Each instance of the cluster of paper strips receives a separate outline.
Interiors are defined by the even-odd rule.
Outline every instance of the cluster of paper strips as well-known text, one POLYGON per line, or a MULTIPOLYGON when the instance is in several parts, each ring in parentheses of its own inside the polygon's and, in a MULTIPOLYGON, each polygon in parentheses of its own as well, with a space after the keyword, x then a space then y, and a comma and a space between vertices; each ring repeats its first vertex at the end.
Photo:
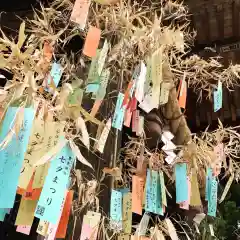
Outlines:
MULTIPOLYGON (((54 55, 57 42, 60 35, 45 37, 38 50, 34 51, 32 58, 40 58, 35 65, 31 63, 23 67, 21 74, 15 72, 14 80, 8 82, 0 94, 12 97, 1 109, 0 150, 0 222, 4 220, 14 206, 16 194, 22 195, 15 223, 17 232, 30 235, 35 216, 39 221, 36 232, 47 240, 66 237, 69 219, 73 209, 78 213, 77 208, 81 209, 81 235, 76 239, 85 240, 96 240, 101 238, 101 234, 107 234, 104 229, 108 228, 117 235, 118 240, 152 239, 157 240, 164 240, 167 234, 174 240, 178 239, 174 225, 166 213, 169 201, 166 196, 174 198, 180 209, 188 210, 192 207, 202 206, 203 201, 200 194, 199 171, 206 171, 205 182, 205 199, 208 205, 207 216, 216 217, 218 198, 218 178, 225 158, 224 145, 219 139, 211 145, 213 156, 210 161, 204 160, 204 168, 198 169, 194 153, 185 151, 193 142, 189 141, 182 146, 175 141, 176 133, 171 130, 172 121, 182 118, 181 110, 186 108, 189 79, 186 72, 179 71, 182 78, 175 80, 164 75, 167 69, 171 72, 167 57, 169 53, 166 48, 183 49, 185 44, 177 43, 176 33, 172 39, 168 36, 164 38, 174 42, 173 46, 168 42, 163 44, 164 36, 161 40, 155 37, 167 32, 160 28, 161 20, 156 15, 151 31, 146 27, 138 28, 124 18, 124 2, 118 5, 121 12, 120 20, 128 24, 115 29, 117 33, 120 28, 127 29, 131 37, 132 42, 146 33, 149 37, 140 44, 133 47, 134 51, 140 51, 145 42, 149 42, 151 48, 150 55, 144 53, 134 64, 126 65, 124 71, 131 72, 126 80, 124 74, 116 89, 116 77, 119 73, 109 57, 115 46, 111 45, 114 41, 106 36, 106 32, 101 21, 92 21, 88 24, 88 13, 96 14, 95 9, 90 9, 91 0, 76 0, 69 15, 70 21, 79 35, 86 36, 80 60, 84 81, 73 71, 69 73, 66 59, 60 59, 54 55), (136 149, 142 149, 131 158, 131 163, 127 163, 121 159, 114 159, 113 164, 102 169, 105 174, 110 174, 113 178, 113 188, 109 189, 111 193, 108 217, 96 207, 90 208, 88 204, 84 205, 81 196, 83 192, 80 177, 72 185, 71 172, 76 175, 76 159, 94 171, 93 163, 88 161, 81 150, 84 146, 88 152, 98 151, 96 155, 103 154, 111 131, 118 133, 127 128, 136 139, 136 149), (178 116, 174 116, 173 120, 163 116, 157 141, 163 145, 161 149, 149 149, 145 144, 145 130, 148 114, 154 109, 160 109, 174 105, 175 100, 178 116), (175 183, 175 199, 169 192, 165 183, 170 179, 175 183), (90 124, 95 124, 97 128, 96 136, 88 132, 90 124), (104 117, 101 109, 109 101, 111 106, 104 117), (135 215, 141 216, 141 221, 135 225, 135 215), (154 218, 161 222, 162 230, 152 219, 154 218), (78 193, 74 194, 74 184, 80 189, 78 193), (83 58, 91 61, 88 69, 83 58), (169 104, 173 91, 174 97, 169 104), (114 99, 115 104, 108 99, 114 99), (19 75, 24 76, 20 81, 19 75)), ((20 26, 19 42, 12 44, 13 57, 25 63, 25 56, 21 55, 22 47, 20 43, 26 40, 24 31, 25 23, 20 26)), ((212 92, 215 113, 222 108, 223 82, 219 80, 217 88, 212 92)), ((96 188, 98 179, 88 180, 90 191, 84 199, 99 200, 93 193, 96 188)), ((205 216, 200 214, 194 218, 194 225, 199 234, 198 226, 205 216)), ((232 174, 220 201, 224 199, 234 178, 232 174)), ((114 29, 109 17, 115 16, 115 12, 110 10, 106 18, 114 29)), ((123 37, 118 46, 124 56, 124 43, 123 37)), ((214 235, 213 226, 209 225, 211 234, 214 235)), ((78 218, 73 215, 75 228, 78 218)), ((179 38, 184 39, 183 33, 179 31, 179 38)), ((112 1, 96 0, 100 3, 112 1)), ((8 70, 10 65, 6 65, 3 69, 8 70)), ((13 68, 19 65, 14 62, 13 68)), ((168 29, 171 33, 176 30, 168 29)), ((100 181, 101 186, 104 176, 100 181)))

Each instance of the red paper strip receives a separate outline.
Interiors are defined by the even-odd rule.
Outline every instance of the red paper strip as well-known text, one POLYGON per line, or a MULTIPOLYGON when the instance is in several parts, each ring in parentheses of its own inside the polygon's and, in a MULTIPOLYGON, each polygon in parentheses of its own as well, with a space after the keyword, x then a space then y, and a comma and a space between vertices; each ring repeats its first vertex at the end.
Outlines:
POLYGON ((130 81, 128 85, 127 89, 125 93, 124 98, 122 105, 122 107, 128 105, 130 96, 130 92, 133 85, 133 81, 130 81))
POLYGON ((73 198, 73 191, 69 191, 66 197, 66 198, 63 210, 60 221, 58 227, 56 235, 56 238, 65 238, 67 230, 67 227, 69 219, 71 209, 73 198))

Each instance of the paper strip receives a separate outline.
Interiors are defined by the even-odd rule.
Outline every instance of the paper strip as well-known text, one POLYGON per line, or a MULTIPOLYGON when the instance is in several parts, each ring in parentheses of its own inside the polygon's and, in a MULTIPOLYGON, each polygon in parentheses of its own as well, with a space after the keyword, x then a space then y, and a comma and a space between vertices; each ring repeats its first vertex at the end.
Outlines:
POLYGON ((212 177, 213 172, 211 168, 207 168, 206 180, 205 191, 205 200, 208 201, 209 201, 210 197, 210 193, 211 189, 210 191, 211 187, 212 177))
POLYGON ((75 4, 74 5, 72 13, 70 19, 72 21, 79 24, 80 29, 84 30, 85 28, 88 14, 91 1, 89 0, 76 0, 75 4))
POLYGON ((114 115, 112 123, 112 127, 118 129, 118 130, 122 130, 122 128, 124 117, 126 107, 122 106, 123 101, 124 97, 124 94, 120 93, 119 93, 117 101, 114 115))
POLYGON ((167 201, 165 188, 166 188, 165 186, 164 175, 162 171, 159 171, 160 178, 161 190, 162 204, 165 206, 167 206, 167 201))
POLYGON ((68 191, 66 191, 65 194, 64 198, 61 205, 60 211, 60 215, 58 219, 56 224, 54 224, 50 223, 48 227, 47 234, 47 235, 44 240, 55 240, 55 238, 57 231, 60 220, 62 213, 65 203, 66 198, 68 191))
POLYGON ((26 235, 29 235, 31 230, 31 226, 17 226, 16 232, 22 233, 26 235))
POLYGON ((40 120, 41 119, 36 119, 33 124, 33 127, 28 146, 27 151, 25 155, 24 161, 20 175, 18 186, 21 188, 26 189, 29 183, 33 173, 34 169, 33 165, 40 156, 44 154, 43 144, 44 134, 44 121, 40 120))
POLYGON ((69 176, 71 168, 75 158, 73 155, 72 151, 68 145, 64 145, 66 146, 57 154, 55 158, 51 161, 50 166, 40 198, 35 212, 35 216, 42 220, 48 221, 53 224, 56 224, 60 214, 61 205, 64 198, 65 191, 67 187, 69 180, 69 176))
POLYGON ((123 197, 121 192, 120 191, 112 190, 111 199, 110 213, 111 221, 121 222, 122 220, 122 197, 123 197))
POLYGON ((37 205, 37 200, 26 200, 22 198, 21 201, 17 216, 16 220, 15 225, 21 225, 32 226, 33 221, 34 219, 34 215, 35 209, 37 205))
MULTIPOLYGON (((55 86, 56 87, 57 87, 59 83, 62 76, 63 70, 62 66, 58 63, 54 62, 52 66, 52 68, 47 80, 47 86, 43 86, 47 89, 44 90, 51 92, 53 91, 53 87, 51 87, 51 86, 52 80, 55 86)), ((44 81, 43 85, 45 83, 44 81)))
POLYGON ((144 181, 143 178, 134 175, 132 178, 132 212, 136 213, 140 215, 142 215, 142 209, 143 201, 144 193, 143 195, 144 190, 143 189, 144 185, 144 181))
POLYGON ((91 26, 90 25, 89 31, 88 31, 84 46, 83 50, 83 54, 89 57, 93 57, 96 56, 96 52, 98 47, 101 35, 101 30, 95 27, 91 26))
MULTIPOLYGON (((44 124, 44 139, 43 144, 41 147, 41 151, 38 156, 34 159, 34 163, 35 163, 48 152, 59 143, 60 137, 64 135, 63 134, 65 124, 62 122, 56 122, 46 121, 44 124)), ((34 178, 32 188, 34 189, 38 189, 43 187, 45 180, 50 164, 51 163, 47 163, 45 164, 37 167, 34 178)))
POLYGON ((214 98, 214 112, 216 112, 222 108, 222 93, 223 95, 222 90, 222 83, 220 80, 218 83, 218 89, 213 92, 214 98))
POLYGON ((99 139, 97 143, 97 150, 102 153, 103 153, 103 152, 108 136, 111 129, 111 118, 109 118, 109 119, 101 134, 99 139))
POLYGON ((4 208, 1 208, 0 211, 0 221, 2 221, 3 222, 5 218, 5 216, 8 212, 8 209, 4 208))
POLYGON ((151 171, 148 169, 147 170, 146 190, 145 207, 145 211, 155 213, 156 209, 156 198, 157 196, 155 192, 157 181, 155 171, 151 171))
POLYGON ((183 202, 188 200, 188 193, 187 176, 187 164, 185 163, 181 163, 183 164, 176 164, 175 167, 175 171, 176 183, 175 181, 176 189, 176 202, 179 203, 183 202))
POLYGON ((127 109, 126 113, 125 111, 124 124, 126 127, 130 127, 131 123, 132 115, 132 111, 129 109, 127 109))
POLYGON ((88 212, 87 215, 84 216, 83 221, 81 235, 80 240, 84 240, 88 239, 95 240, 97 239, 97 237, 101 215, 100 213, 90 212, 88 212))
POLYGON ((184 108, 184 110, 186 106, 187 92, 187 83, 184 79, 183 81, 182 79, 181 83, 180 87, 181 85, 179 97, 178 103, 179 101, 179 106, 180 108, 184 108))
POLYGON ((211 193, 210 198, 208 202, 208 215, 214 217, 216 217, 217 203, 217 196, 218 188, 218 184, 217 180, 213 178, 211 184, 211 193))
MULTIPOLYGON (((12 208, 14 204, 15 197, 17 189, 18 180, 20 175, 21 169, 23 163, 25 152, 26 152, 33 121, 35 112, 33 108, 24 108, 24 116, 23 125, 21 129, 18 134, 18 136, 14 135, 9 143, 6 148, 0 151, 0 190, 1 188, 0 197, 0 208, 12 208)), ((19 109, 15 107, 9 107, 5 116, 2 126, 0 134, 0 143, 4 140, 10 130, 13 131, 14 120, 19 109)))
POLYGON ((73 191, 68 191, 68 193, 65 202, 61 217, 58 227, 56 235, 56 238, 65 238, 67 230, 69 218, 70 216, 71 209, 73 198, 73 191))
POLYGON ((191 195, 191 182, 189 177, 187 177, 188 191, 188 200, 181 203, 180 204, 180 208, 187 210, 189 210, 189 207, 191 195))
POLYGON ((195 169, 192 169, 191 180, 191 192, 190 205, 193 206, 200 206, 202 205, 201 200, 199 189, 198 178, 197 179, 197 174, 195 169))
POLYGON ((37 231, 36 232, 42 236, 44 236, 44 238, 47 234, 48 229, 49 225, 50 224, 46 221, 40 220, 39 224, 38 225, 37 231))
POLYGON ((123 194, 123 232, 127 234, 130 234, 132 229, 132 193, 128 192, 128 193, 123 194))

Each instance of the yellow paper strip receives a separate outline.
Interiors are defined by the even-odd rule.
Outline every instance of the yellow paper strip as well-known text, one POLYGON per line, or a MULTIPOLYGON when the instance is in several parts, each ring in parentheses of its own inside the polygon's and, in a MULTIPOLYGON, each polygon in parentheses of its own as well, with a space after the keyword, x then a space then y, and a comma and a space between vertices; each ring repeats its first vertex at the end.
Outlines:
POLYGON ((46 221, 42 221, 42 219, 39 223, 38 227, 36 232, 41 235, 45 237, 47 234, 48 229, 49 225, 50 224, 46 221))
POLYGON ((16 220, 15 225, 24 225, 31 226, 33 222, 34 218, 34 214, 37 203, 37 200, 26 200, 23 198, 22 197, 16 220))
MULTIPOLYGON (((59 140, 59 138, 63 135, 64 125, 63 123, 55 122, 45 122, 45 127, 44 125, 45 133, 43 145, 43 150, 36 160, 36 162, 49 151, 55 146, 58 144, 59 140)), ((38 188, 42 188, 48 171, 49 165, 51 163, 47 163, 43 165, 37 167, 33 183, 33 189, 38 188)))
POLYGON ((44 153, 43 145, 44 133, 44 123, 41 119, 36 119, 34 122, 33 130, 31 135, 30 138, 28 147, 27 151, 25 155, 24 161, 21 172, 18 184, 18 188, 19 187, 23 189, 26 189, 29 183, 34 170, 34 169, 33 165, 40 155, 44 153))
POLYGON ((132 229, 132 197, 132 193, 130 192, 123 195, 123 232, 127 234, 130 234, 132 229))
POLYGON ((196 169, 192 169, 191 180, 191 190, 190 205, 193 206, 200 206, 202 205, 200 196, 198 180, 197 179, 197 174, 195 170, 196 169))

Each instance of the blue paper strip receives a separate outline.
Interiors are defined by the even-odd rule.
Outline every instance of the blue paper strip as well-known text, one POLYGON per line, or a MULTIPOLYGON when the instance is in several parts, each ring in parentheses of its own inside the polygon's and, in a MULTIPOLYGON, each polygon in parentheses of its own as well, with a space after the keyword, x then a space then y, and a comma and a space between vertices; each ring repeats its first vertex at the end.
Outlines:
POLYGON ((161 189, 160 176, 158 172, 157 187, 157 205, 156 214, 164 216, 162 215, 164 215, 163 209, 162 196, 161 189))
POLYGON ((130 189, 128 188, 124 188, 122 189, 118 189, 118 191, 119 191, 123 194, 129 193, 130 191, 130 189))
POLYGON ((121 192, 120 191, 112 190, 111 197, 110 214, 111 221, 112 220, 118 222, 122 221, 122 200, 123 196, 121 192))
POLYGON ((9 213, 9 209, 3 208, 1 208, 0 211, 0 221, 4 221, 5 217, 6 214, 9 213))
POLYGON ((218 187, 218 183, 216 179, 214 177, 211 182, 211 193, 210 198, 208 202, 208 215, 214 217, 216 217, 217 203, 217 197, 218 187))
POLYGON ((176 186, 176 202, 179 203, 183 202, 188 200, 188 192, 187 175, 187 165, 186 163, 182 163, 180 164, 176 164, 175 167, 175 174, 176 182, 175 180, 176 186))
MULTIPOLYGON (((58 63, 54 62, 52 66, 51 73, 50 71, 50 76, 48 78, 48 86, 51 82, 51 77, 53 81, 56 87, 57 87, 60 81, 63 71, 62 66, 58 63)), ((47 88, 46 91, 48 90, 47 88)))
MULTIPOLYGON (((30 134, 31 132, 35 112, 33 108, 23 108, 23 112, 18 114, 24 114, 23 127, 19 130, 18 136, 14 135, 9 143, 5 149, 0 149, 0 199, 0 208, 12 208, 14 204, 15 197, 17 189, 18 180, 20 176, 21 168, 23 163, 25 152, 26 152, 30 134)), ((7 135, 9 130, 13 127, 17 111, 20 109, 16 107, 9 107, 5 116, 1 130, 0 137, 0 142, 2 142, 7 135)))
POLYGON ((205 200, 208 201, 209 201, 211 192, 212 175, 213 172, 211 168, 207 168, 206 182, 205 191, 205 200))
POLYGON ((112 127, 118 129, 118 130, 122 130, 123 122, 124 118, 124 114, 126 109, 125 105, 123 108, 122 105, 124 99, 124 95, 123 93, 119 93, 116 106, 114 116, 113 118, 112 127))
POLYGON ((222 108, 222 94, 223 96, 222 89, 222 83, 220 80, 218 84, 218 88, 215 92, 214 90, 214 112, 216 112, 222 108))
POLYGON ((92 93, 96 94, 98 92, 100 85, 97 83, 91 83, 87 85, 86 90, 85 92, 88 93, 92 93))
POLYGON ((69 180, 70 171, 75 158, 70 148, 67 144, 51 162, 45 182, 38 204, 36 208, 35 215, 38 218, 42 220, 47 221, 53 224, 56 224, 60 214, 61 207, 62 201, 63 201, 69 180))

